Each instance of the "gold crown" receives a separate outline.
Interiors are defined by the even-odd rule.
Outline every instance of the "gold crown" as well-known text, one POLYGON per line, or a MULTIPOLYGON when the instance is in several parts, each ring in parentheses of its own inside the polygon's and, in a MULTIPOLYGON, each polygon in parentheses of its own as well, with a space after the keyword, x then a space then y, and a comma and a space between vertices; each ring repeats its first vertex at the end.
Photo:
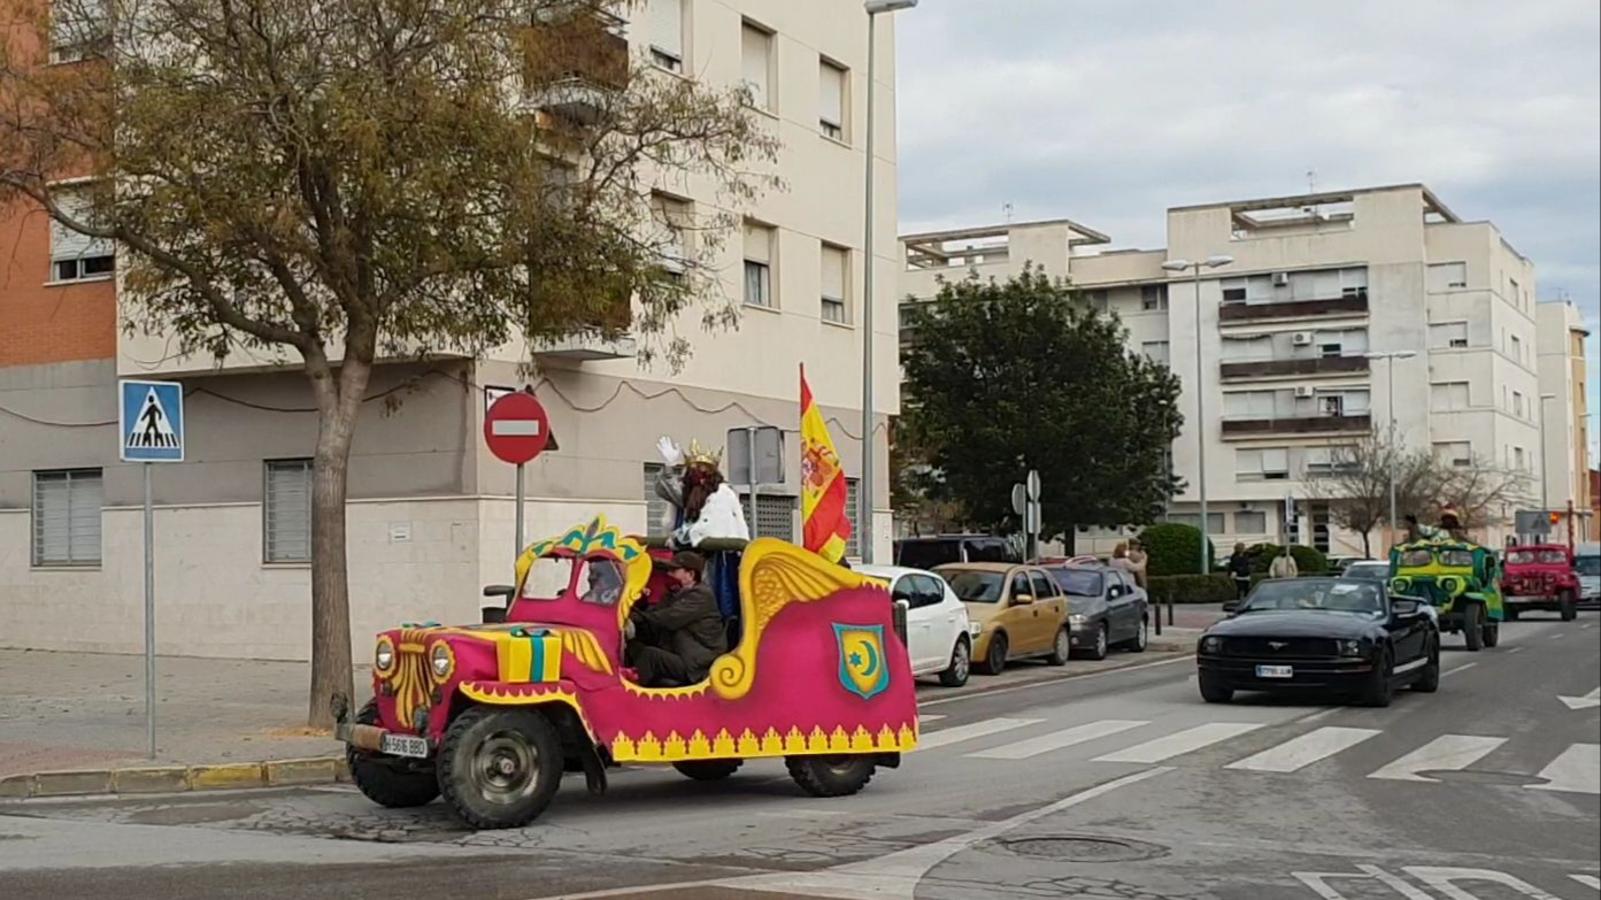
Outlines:
POLYGON ((699 465, 720 468, 723 450, 719 449, 714 451, 710 448, 704 447, 696 440, 692 440, 685 454, 686 465, 699 465))

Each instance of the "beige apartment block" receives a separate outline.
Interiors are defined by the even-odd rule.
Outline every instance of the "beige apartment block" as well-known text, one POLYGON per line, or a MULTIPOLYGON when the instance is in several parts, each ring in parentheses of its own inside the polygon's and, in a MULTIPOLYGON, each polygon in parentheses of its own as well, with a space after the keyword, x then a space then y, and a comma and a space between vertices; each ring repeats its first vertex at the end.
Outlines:
MULTIPOLYGON (((1587 380, 1596 363, 1585 359, 1585 341, 1589 334, 1579 310, 1570 300, 1541 301, 1537 306, 1540 417, 1544 424, 1545 508, 1566 513, 1570 506, 1575 513, 1571 533, 1574 542, 1595 541, 1598 523, 1593 521, 1591 487, 1588 458, 1589 430, 1587 380)), ((1568 540, 1569 529, 1560 525, 1553 533, 1553 539, 1568 540)))
MULTIPOLYGON (((1129 348, 1169 364, 1183 383, 1184 430, 1172 448, 1175 470, 1188 486, 1170 505, 1169 519, 1198 523, 1199 444, 1205 447, 1208 531, 1222 554, 1236 541, 1275 540, 1288 523, 1298 540, 1336 554, 1359 554, 1361 537, 1334 526, 1309 479, 1336 463, 1336 447, 1394 424, 1399 440, 1465 466, 1477 461, 1524 471, 1535 503, 1540 463, 1534 267, 1488 222, 1464 222, 1421 183, 1169 208, 1166 249, 1106 250, 1107 236, 1066 219, 904 236, 903 294, 922 299, 936 294, 938 278, 1009 276, 1031 261, 1085 291, 1090 301, 1119 314, 1129 329, 1129 348), (1161 268, 1169 260, 1203 260, 1215 256, 1232 256, 1232 264, 1202 271, 1197 282, 1161 268), (1367 353, 1411 350, 1413 357, 1392 362, 1367 359, 1367 353), (1284 522, 1284 498, 1297 497, 1297 520, 1284 522)), ((1079 534, 1079 547, 1105 553, 1126 531, 1091 527, 1079 534)), ((1510 533, 1512 504, 1480 536, 1497 545, 1510 533)), ((1374 534, 1374 551, 1383 552, 1383 536, 1374 534)))
MULTIPOLYGON (((890 539, 886 423, 898 410, 895 211, 897 203, 893 20, 878 19, 878 84, 867 84, 867 17, 859 0, 650 0, 614 29, 614 50, 655 69, 653 76, 749 85, 764 122, 783 142, 777 166, 788 188, 760 197, 715 260, 722 284, 708 304, 734 303, 738 328, 707 331, 695 307, 670 327, 693 347, 681 371, 643 364, 632 341, 609 343, 581 334, 547 345, 505 347, 486 358, 390 362, 376 371, 371 392, 400 402, 394 410, 378 399, 365 407, 351 461, 349 535, 353 638, 361 659, 375 630, 405 620, 469 621, 478 618, 482 585, 510 580, 514 554, 514 470, 486 452, 481 433, 489 391, 531 385, 550 413, 556 447, 528 466, 528 539, 603 513, 629 531, 659 531, 660 502, 650 495, 660 435, 721 447, 728 429, 770 424, 786 429, 787 483, 761 486, 752 518, 760 534, 799 537, 799 368, 803 364, 841 455, 855 505, 861 454, 862 285, 866 265, 876 265, 876 468, 873 545, 887 558, 890 539), (865 259, 862 224, 867 90, 876 90, 876 260, 865 259)), ((0 262, 0 464, 0 646, 134 652, 142 644, 139 470, 117 461, 114 392, 117 377, 180 379, 187 393, 188 461, 155 470, 158 650, 165 653, 298 659, 309 653, 308 484, 315 429, 311 398, 292 360, 233 356, 222 362, 176 355, 165 334, 117 334, 119 305, 105 301, 92 340, 31 356, 9 325, 12 293, 24 294, 36 330, 66 307, 111 298, 116 283, 99 264, 71 283, 56 279, 49 225, 36 209, 0 210, 0 237, 21 249, 0 262)), ((654 203, 698 220, 720 207, 709 187, 665 171, 654 186, 654 203)), ((577 90, 549 100, 568 108, 586 96, 577 90)))

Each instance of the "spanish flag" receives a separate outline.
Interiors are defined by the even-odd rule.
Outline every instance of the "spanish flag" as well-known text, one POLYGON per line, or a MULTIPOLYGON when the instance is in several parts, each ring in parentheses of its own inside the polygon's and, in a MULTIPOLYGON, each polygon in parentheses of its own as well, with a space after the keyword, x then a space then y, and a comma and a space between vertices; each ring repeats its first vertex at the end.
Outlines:
POLYGON ((817 407, 806 379, 802 365, 800 382, 801 398, 802 484, 803 539, 805 549, 815 552, 831 562, 837 562, 844 556, 851 528, 846 508, 847 488, 836 450, 821 413, 817 407))

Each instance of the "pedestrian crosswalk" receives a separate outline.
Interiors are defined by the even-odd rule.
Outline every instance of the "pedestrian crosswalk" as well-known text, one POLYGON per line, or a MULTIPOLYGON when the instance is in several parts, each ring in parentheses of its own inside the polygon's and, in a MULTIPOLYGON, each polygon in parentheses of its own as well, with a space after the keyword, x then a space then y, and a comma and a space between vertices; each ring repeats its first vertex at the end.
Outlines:
MULTIPOLYGON (((924 716, 919 750, 959 753, 969 758, 1007 762, 1032 760, 1056 753, 1077 753, 1089 763, 1154 764, 1179 762, 1189 755, 1207 751, 1206 764, 1218 763, 1223 769, 1239 772, 1282 774, 1297 773, 1337 759, 1360 748, 1385 746, 1380 728, 1280 725, 1286 733, 1279 737, 1263 722, 1107 719, 1078 722, 1061 727, 1042 718, 996 717, 946 726, 935 725, 940 716, 924 716), (1229 743, 1257 733, 1236 755, 1228 753, 1229 743), (1277 739, 1264 747, 1269 734, 1277 739)), ((1365 778, 1393 782, 1438 783, 1437 774, 1468 770, 1510 742, 1508 737, 1443 733, 1384 762, 1377 749, 1359 758, 1378 767, 1365 773, 1365 778)), ((1601 792, 1601 744, 1575 743, 1557 751, 1537 773, 1529 773, 1527 788, 1543 791, 1594 795, 1601 792)))

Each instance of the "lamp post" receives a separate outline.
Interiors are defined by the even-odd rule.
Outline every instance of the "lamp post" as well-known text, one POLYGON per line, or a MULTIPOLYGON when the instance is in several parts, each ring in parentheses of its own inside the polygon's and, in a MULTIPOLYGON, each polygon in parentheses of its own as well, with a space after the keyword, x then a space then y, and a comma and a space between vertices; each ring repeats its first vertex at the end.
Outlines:
POLYGON ((872 528, 874 500, 874 348, 874 219, 875 173, 876 18, 879 14, 914 8, 919 0, 866 0, 864 8, 868 16, 864 212, 864 289, 862 307, 862 466, 858 492, 856 529, 862 560, 869 564, 874 562, 874 542, 872 528))
POLYGON ((1233 257, 1224 255, 1213 255, 1202 261, 1175 259, 1163 263, 1162 268, 1170 272, 1190 271, 1194 295, 1194 326, 1196 425, 1197 442, 1200 548, 1200 574, 1209 575, 1212 560, 1208 545, 1208 520, 1206 486, 1203 370, 1201 323, 1201 307, 1199 295, 1199 275, 1202 268, 1214 269, 1233 263, 1233 257))
POLYGON ((1386 452, 1388 459, 1388 520, 1390 531, 1390 545, 1394 544, 1397 514, 1396 482, 1397 478, 1396 468, 1398 451, 1396 444, 1396 422, 1394 392, 1394 360, 1416 357, 1416 351, 1366 352, 1365 357, 1370 360, 1388 360, 1387 372, 1388 414, 1388 432, 1386 452))
POLYGON ((1540 500, 1542 513, 1549 511, 1550 505, 1548 486, 1548 470, 1546 424, 1546 401, 1557 399, 1557 395, 1553 393, 1541 393, 1539 397, 1539 418, 1541 490, 1540 500))

